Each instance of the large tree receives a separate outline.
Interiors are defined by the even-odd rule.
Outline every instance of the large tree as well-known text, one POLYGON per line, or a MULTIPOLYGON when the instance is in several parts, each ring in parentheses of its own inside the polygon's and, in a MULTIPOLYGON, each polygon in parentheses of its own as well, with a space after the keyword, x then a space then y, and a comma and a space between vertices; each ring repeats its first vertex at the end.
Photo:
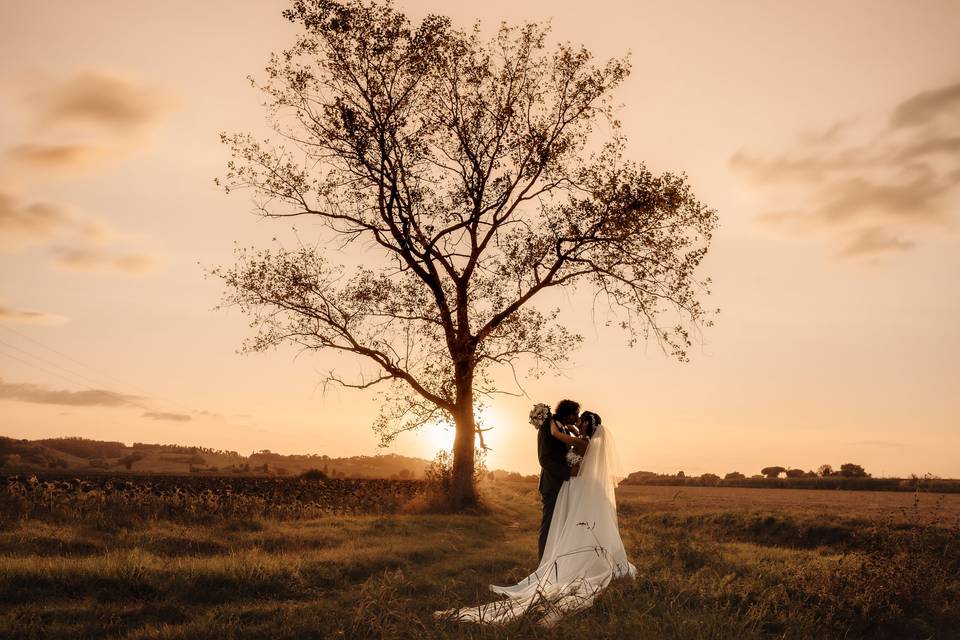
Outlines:
POLYGON ((258 215, 276 218, 306 216, 324 225, 323 235, 366 250, 361 265, 348 268, 330 262, 332 253, 301 245, 295 249, 238 249, 238 264, 211 270, 227 284, 224 302, 249 312, 259 333, 243 349, 260 350, 287 342, 312 350, 332 350, 354 355, 375 369, 348 379, 332 371, 326 381, 352 388, 382 388, 381 413, 374 426, 385 445, 399 433, 439 419, 455 423, 452 503, 465 506, 476 500, 473 476, 478 403, 496 391, 494 370, 525 365, 533 377, 558 366, 582 338, 557 322, 558 310, 535 307, 538 294, 557 287, 587 291, 627 333, 629 345, 652 335, 671 355, 686 361, 691 329, 712 324, 699 299, 711 282, 696 275, 717 223, 716 212, 697 202, 683 174, 655 174, 624 157, 625 143, 608 98, 630 72, 627 57, 596 65, 587 49, 566 44, 546 45, 546 24, 502 25, 492 38, 483 38, 477 24, 470 30, 455 29, 447 17, 430 15, 416 25, 390 4, 324 0, 296 0, 282 15, 303 28, 292 48, 271 56, 262 85, 273 128, 286 140, 276 147, 249 134, 220 135, 233 152, 225 178, 214 181, 226 189, 252 188, 258 215), (598 121, 608 126, 609 136, 599 141, 591 135, 598 121))

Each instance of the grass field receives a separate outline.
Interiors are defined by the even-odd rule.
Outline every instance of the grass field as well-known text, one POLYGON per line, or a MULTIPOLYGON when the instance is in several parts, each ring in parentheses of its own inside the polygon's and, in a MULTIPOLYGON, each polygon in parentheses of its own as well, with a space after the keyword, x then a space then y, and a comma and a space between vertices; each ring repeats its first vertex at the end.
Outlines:
POLYGON ((502 483, 484 488, 492 512, 485 515, 390 514, 288 519, 231 516, 200 522, 164 518, 113 524, 101 517, 7 519, 0 540, 0 638, 18 638, 514 638, 960 638, 960 495, 683 487, 625 487, 619 492, 620 526, 628 554, 640 572, 637 580, 614 583, 591 608, 549 631, 526 619, 500 629, 432 620, 432 610, 489 600, 488 583, 510 584, 534 568, 539 504, 535 485, 502 483))

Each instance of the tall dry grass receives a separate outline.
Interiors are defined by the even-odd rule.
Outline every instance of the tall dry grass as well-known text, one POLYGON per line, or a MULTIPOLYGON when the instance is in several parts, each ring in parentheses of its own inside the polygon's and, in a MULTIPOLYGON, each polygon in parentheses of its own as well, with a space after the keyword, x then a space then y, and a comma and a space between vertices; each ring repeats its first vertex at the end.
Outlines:
POLYGON ((535 539, 540 504, 533 484, 488 486, 485 498, 491 512, 483 516, 447 514, 348 515, 296 520, 261 518, 249 527, 227 520, 199 524, 159 520, 106 530, 84 523, 26 520, 0 533, 0 638, 78 638, 485 638, 731 638, 956 638, 960 629, 959 528, 931 504, 879 518, 858 513, 855 501, 844 514, 811 513, 802 506, 757 513, 748 492, 737 509, 733 501, 722 511, 685 512, 670 504, 622 500, 620 526, 630 558, 639 569, 638 580, 613 583, 590 608, 545 631, 532 615, 500 629, 432 619, 432 611, 492 600, 487 584, 507 584, 526 576, 536 562, 535 539))

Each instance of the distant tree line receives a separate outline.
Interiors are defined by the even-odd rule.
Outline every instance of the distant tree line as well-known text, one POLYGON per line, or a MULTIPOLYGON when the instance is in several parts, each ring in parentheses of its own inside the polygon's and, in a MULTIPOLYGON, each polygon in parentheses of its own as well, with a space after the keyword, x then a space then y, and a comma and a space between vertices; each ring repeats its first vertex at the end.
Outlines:
POLYGON ((36 443, 54 450, 80 458, 87 459, 98 458, 102 459, 111 458, 118 458, 128 453, 127 446, 123 442, 101 441, 77 437, 66 437, 62 438, 56 438, 37 440, 36 443))
MULTIPOLYGON (((836 471, 828 464, 821 465, 816 472, 811 470, 805 471, 798 468, 787 468, 780 466, 774 466, 762 468, 760 474, 766 478, 794 478, 841 477, 856 478, 871 477, 862 466, 851 463, 846 463, 841 465, 840 469, 836 471)), ((734 474, 741 475, 736 472, 733 472, 726 477, 729 477, 734 474)))
POLYGON ((239 453, 235 451, 218 449, 200 446, 186 446, 171 444, 158 444, 134 442, 131 448, 135 449, 156 451, 162 453, 189 454, 199 454, 240 457, 239 453))
POLYGON ((912 475, 908 478, 873 478, 860 464, 844 463, 836 470, 829 464, 821 465, 817 471, 779 466, 764 467, 760 472, 749 477, 737 471, 728 472, 721 478, 718 474, 706 473, 692 477, 681 470, 674 474, 661 474, 645 471, 634 472, 620 483, 624 485, 718 486, 769 488, 803 488, 869 490, 895 490, 900 491, 920 489, 943 492, 960 492, 960 480, 941 479, 931 474, 922 476, 912 475))

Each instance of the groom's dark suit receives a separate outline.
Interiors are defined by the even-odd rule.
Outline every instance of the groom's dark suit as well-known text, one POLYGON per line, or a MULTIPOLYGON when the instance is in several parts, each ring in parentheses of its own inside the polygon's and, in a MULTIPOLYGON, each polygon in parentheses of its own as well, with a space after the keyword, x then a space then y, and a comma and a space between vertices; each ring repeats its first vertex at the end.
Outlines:
POLYGON ((543 503, 543 512, 539 535, 539 553, 538 558, 542 558, 551 521, 558 494, 563 483, 570 478, 570 470, 566 462, 567 445, 551 435, 550 428, 552 416, 546 419, 538 430, 538 456, 541 467, 539 487, 543 503))

